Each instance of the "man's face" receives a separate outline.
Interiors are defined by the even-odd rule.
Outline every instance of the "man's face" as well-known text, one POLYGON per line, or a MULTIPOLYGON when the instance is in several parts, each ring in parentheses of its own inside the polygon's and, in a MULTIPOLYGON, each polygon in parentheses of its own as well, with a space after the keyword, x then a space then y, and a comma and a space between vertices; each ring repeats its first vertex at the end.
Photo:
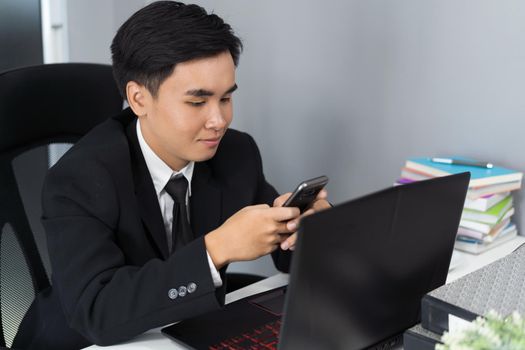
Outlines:
POLYGON ((235 78, 235 65, 229 52, 225 52, 213 57, 194 60, 177 64, 173 72, 160 86, 156 98, 152 97, 146 89, 143 100, 144 110, 143 115, 139 115, 143 136, 148 144, 158 156, 174 170, 179 170, 192 161, 204 161, 213 157, 223 136, 232 120, 232 93, 236 89, 235 78))

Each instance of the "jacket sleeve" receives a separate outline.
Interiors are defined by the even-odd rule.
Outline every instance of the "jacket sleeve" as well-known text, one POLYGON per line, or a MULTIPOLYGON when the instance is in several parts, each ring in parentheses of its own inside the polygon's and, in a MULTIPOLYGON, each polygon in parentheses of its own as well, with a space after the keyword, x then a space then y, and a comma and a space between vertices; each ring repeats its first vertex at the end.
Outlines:
POLYGON ((155 258, 142 264, 130 265, 119 245, 119 239, 126 239, 117 234, 120 216, 117 190, 112 178, 103 165, 93 162, 93 164, 75 164, 53 168, 48 175, 43 190, 43 222, 48 238, 48 246, 53 272, 53 287, 58 293, 63 311, 70 326, 89 340, 100 345, 107 345, 123 341, 150 329, 220 308, 223 304, 224 292, 217 294, 210 274, 203 238, 197 239, 164 260, 155 258))
MULTIPOLYGON (((275 188, 267 182, 264 175, 261 156, 258 148, 253 138, 250 136, 249 138, 251 146, 256 157, 257 171, 257 196, 256 203, 265 203, 273 207, 273 202, 279 195, 275 188)), ((288 273, 291 265, 292 252, 290 250, 284 251, 279 247, 272 253, 272 257, 275 267, 282 272, 288 273)))

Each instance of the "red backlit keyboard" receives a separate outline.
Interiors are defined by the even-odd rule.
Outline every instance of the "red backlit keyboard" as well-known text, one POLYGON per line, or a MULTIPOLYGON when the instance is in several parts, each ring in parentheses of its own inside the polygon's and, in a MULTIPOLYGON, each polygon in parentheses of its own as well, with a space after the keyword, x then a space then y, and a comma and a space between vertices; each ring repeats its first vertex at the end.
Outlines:
POLYGON ((209 347, 210 350, 239 350, 243 349, 255 350, 262 349, 266 350, 271 349, 277 349, 278 340, 281 324, 281 320, 277 320, 266 324, 253 330, 232 338, 223 341, 215 345, 209 347))

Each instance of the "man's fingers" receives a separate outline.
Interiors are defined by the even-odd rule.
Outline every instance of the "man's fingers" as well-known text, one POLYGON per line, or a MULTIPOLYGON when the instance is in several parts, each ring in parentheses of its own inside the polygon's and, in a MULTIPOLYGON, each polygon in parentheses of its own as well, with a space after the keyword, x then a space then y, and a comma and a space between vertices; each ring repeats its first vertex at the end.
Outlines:
POLYGON ((272 218, 277 221, 288 221, 297 217, 301 214, 298 208, 290 207, 274 207, 269 209, 272 211, 272 218))
MULTIPOLYGON (((276 225, 275 231, 273 231, 277 233, 277 236, 281 237, 280 239, 282 242, 282 237, 287 237, 289 234, 293 232, 294 231, 290 231, 287 227, 287 222, 283 221, 284 222, 277 222, 276 225)), ((280 240, 279 242, 276 243, 280 243, 280 240)))
POLYGON ((322 199, 326 199, 328 196, 327 190, 326 189, 322 189, 318 194, 316 198, 317 200, 322 199))
POLYGON ((283 194, 278 197, 274 200, 273 206, 276 207, 281 207, 290 196, 291 194, 291 192, 290 192, 283 194))
POLYGON ((250 210, 257 209, 266 209, 271 207, 267 204, 258 204, 256 205, 248 206, 242 209, 250 210))
POLYGON ((321 211, 332 207, 329 202, 325 199, 320 199, 315 201, 312 207, 315 211, 321 211))
POLYGON ((315 210, 311 208, 312 209, 309 209, 302 213, 301 217, 307 216, 315 213, 316 212, 315 210))
POLYGON ((297 230, 300 217, 307 216, 324 209, 331 207, 326 199, 328 195, 326 190, 322 189, 318 194, 311 208, 301 214, 298 208, 288 208, 282 207, 282 205, 292 193, 287 193, 280 196, 274 200, 274 205, 272 214, 273 219, 277 221, 281 221, 278 225, 278 231, 281 233, 280 238, 280 248, 284 250, 294 250, 297 239, 297 230), (282 233, 293 233, 293 234, 287 237, 282 233))
POLYGON ((286 226, 289 232, 293 232, 297 231, 298 225, 299 220, 297 219, 293 220, 291 220, 286 223, 286 226))
POLYGON ((295 246, 295 245, 297 238, 297 233, 295 233, 290 236, 284 241, 280 244, 282 250, 285 250, 290 249, 295 246))

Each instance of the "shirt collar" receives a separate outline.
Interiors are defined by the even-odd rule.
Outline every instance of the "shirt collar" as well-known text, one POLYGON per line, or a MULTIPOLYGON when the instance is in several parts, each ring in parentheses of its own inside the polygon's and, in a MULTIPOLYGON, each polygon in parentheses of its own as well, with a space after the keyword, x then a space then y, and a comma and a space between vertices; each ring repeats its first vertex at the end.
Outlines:
POLYGON ((157 196, 161 193, 169 180, 173 177, 181 173, 188 180, 188 195, 191 196, 191 183, 194 167, 194 162, 190 161, 184 168, 179 171, 174 171, 161 159, 155 153, 148 145, 142 134, 140 124, 140 119, 138 119, 136 125, 136 129, 139 145, 143 154, 146 164, 153 181, 157 196))

